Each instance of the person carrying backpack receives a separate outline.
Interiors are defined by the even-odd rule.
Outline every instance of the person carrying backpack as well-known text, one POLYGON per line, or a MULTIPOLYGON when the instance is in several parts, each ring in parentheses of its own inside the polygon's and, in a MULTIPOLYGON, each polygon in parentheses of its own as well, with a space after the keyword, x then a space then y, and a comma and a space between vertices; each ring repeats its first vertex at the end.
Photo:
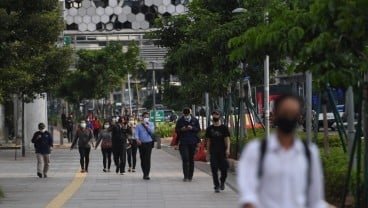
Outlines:
POLYGON ((53 139, 51 135, 46 129, 46 127, 44 123, 39 123, 38 127, 39 131, 35 132, 31 141, 34 143, 35 150, 37 158, 37 176, 40 178, 45 177, 43 178, 47 178, 47 173, 49 169, 50 158, 50 154, 53 146, 53 139))
POLYGON ((303 102, 298 96, 290 95, 282 95, 274 101, 274 122, 276 126, 276 131, 267 138, 250 142, 245 148, 238 163, 238 170, 237 179, 239 189, 241 208, 322 208, 327 207, 324 198, 324 188, 322 168, 318 148, 314 145, 303 141, 295 134, 299 119, 302 114, 303 102))
POLYGON ((70 150, 72 150, 78 141, 78 146, 80 157, 81 172, 84 173, 84 172, 88 172, 89 159, 89 155, 91 150, 91 146, 90 143, 93 137, 93 134, 91 129, 87 128, 87 126, 86 121, 82 120, 80 126, 80 127, 76 132, 76 134, 71 146, 70 150))

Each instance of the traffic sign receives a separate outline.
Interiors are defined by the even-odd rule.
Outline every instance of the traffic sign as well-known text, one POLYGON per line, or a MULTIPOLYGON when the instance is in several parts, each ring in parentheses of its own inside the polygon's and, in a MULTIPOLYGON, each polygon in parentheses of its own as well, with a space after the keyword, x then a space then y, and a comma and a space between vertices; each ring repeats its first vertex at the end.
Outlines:
MULTIPOLYGON (((162 110, 156 110, 156 122, 164 122, 165 120, 164 115, 164 111, 162 110)), ((150 111, 150 121, 153 122, 154 122, 154 111, 150 111)))
POLYGON ((71 41, 71 36, 64 36, 64 45, 70 45, 71 41))

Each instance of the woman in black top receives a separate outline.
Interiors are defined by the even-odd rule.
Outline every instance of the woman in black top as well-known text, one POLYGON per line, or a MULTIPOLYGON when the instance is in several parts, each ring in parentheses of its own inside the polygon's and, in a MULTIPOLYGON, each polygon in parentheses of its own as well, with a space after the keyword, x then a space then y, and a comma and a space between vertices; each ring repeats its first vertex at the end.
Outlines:
POLYGON ((110 172, 111 163, 112 145, 111 132, 109 131, 110 125, 110 123, 109 122, 105 122, 102 130, 99 134, 95 149, 97 149, 97 148, 101 141, 102 141, 101 145, 101 149, 103 157, 103 172, 110 172))
POLYGON ((71 150, 73 149, 77 142, 78 140, 78 146, 80 157, 81 172, 84 173, 84 172, 88 172, 89 158, 91 147, 90 143, 93 137, 93 135, 91 129, 87 128, 86 122, 83 120, 80 125, 80 127, 76 132, 76 133, 75 137, 71 146, 71 150))
POLYGON ((114 160, 114 162, 116 166, 116 173, 119 173, 119 170, 121 175, 125 175, 126 156, 127 140, 129 135, 133 134, 132 133, 131 126, 130 128, 127 124, 126 119, 122 118, 118 121, 118 123, 113 122, 112 129, 111 127, 112 133, 112 148, 114 160))

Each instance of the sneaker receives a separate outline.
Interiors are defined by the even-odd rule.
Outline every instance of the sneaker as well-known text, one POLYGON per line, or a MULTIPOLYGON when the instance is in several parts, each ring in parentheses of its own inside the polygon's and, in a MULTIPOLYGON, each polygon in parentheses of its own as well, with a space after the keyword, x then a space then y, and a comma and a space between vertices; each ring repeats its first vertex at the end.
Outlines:
POLYGON ((220 188, 218 187, 215 188, 215 193, 220 193, 220 188))
POLYGON ((148 176, 144 176, 143 179, 146 180, 150 180, 150 177, 148 176))
POLYGON ((107 171, 107 172, 111 172, 109 168, 107 171))
POLYGON ((188 178, 187 180, 188 182, 192 182, 192 178, 188 178))
POLYGON ((117 166, 116 171, 117 175, 119 172, 119 168, 117 166))
POLYGON ((129 166, 128 171, 129 172, 133 171, 132 170, 129 166))
POLYGON ((125 175, 125 172, 122 172, 119 174, 124 175, 125 175))
POLYGON ((106 172, 106 169, 103 169, 103 172, 106 172))
POLYGON ((44 178, 47 178, 47 174, 44 174, 44 178))
POLYGON ((133 167, 132 172, 136 172, 136 171, 133 167))
POLYGON ((83 169, 81 169, 81 173, 85 173, 85 170, 83 169))
POLYGON ((225 183, 221 183, 220 188, 222 191, 225 190, 225 183))
POLYGON ((184 177, 183 182, 188 182, 190 180, 186 178, 185 179, 184 177))
POLYGON ((38 172, 37 175, 39 178, 42 178, 42 174, 38 172))

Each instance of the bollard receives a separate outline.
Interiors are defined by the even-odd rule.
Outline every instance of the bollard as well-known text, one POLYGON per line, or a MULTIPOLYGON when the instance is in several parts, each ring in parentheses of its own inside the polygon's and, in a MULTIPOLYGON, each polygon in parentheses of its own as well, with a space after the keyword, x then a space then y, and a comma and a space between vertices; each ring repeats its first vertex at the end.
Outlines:
POLYGON ((161 149, 161 134, 157 134, 156 137, 157 141, 155 142, 157 142, 156 147, 157 149, 161 149))

